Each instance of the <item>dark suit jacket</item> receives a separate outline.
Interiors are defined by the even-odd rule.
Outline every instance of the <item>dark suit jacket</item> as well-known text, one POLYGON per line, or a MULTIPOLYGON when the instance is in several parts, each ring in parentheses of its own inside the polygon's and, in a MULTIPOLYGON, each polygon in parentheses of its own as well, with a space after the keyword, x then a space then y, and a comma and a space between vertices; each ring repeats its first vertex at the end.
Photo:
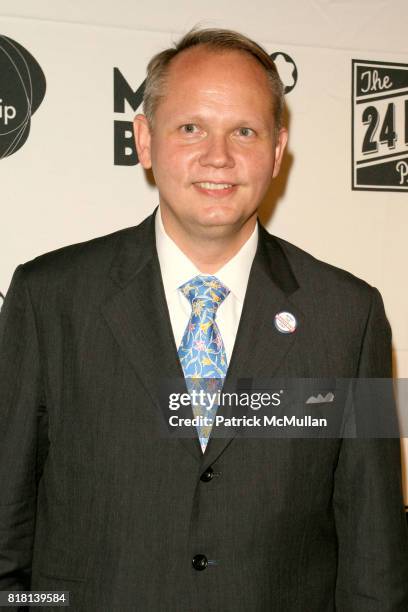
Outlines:
MULTIPOLYGON (((72 610, 80 612, 168 611, 173 612, 211 611, 354 612, 408 611, 408 543, 401 496, 400 448, 398 439, 251 439, 240 436, 211 439, 203 457, 196 438, 180 440, 163 434, 163 416, 157 404, 161 378, 183 377, 167 309, 155 244, 153 215, 138 226, 42 255, 16 269, 0 318, 0 589, 69 590, 72 610), (202 571, 195 570, 191 559, 202 553, 211 563, 202 571), (211 467, 210 477, 201 476, 211 467)), ((378 291, 350 274, 319 261, 286 241, 273 237, 260 227, 259 246, 255 257, 225 388, 253 377, 390 377, 390 330, 378 291), (293 334, 278 333, 272 321, 279 310, 294 313, 299 325, 293 334)))

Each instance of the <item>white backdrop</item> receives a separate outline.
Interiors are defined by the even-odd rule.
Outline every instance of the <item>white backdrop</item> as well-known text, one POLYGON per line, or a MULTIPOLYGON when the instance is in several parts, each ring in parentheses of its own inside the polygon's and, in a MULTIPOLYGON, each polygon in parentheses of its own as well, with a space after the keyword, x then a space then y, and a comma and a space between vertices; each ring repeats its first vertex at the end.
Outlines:
MULTIPOLYGON (((294 243, 322 259, 355 273, 380 289, 393 330, 395 376, 408 378, 408 291, 404 283, 407 261, 408 191, 352 191, 351 153, 352 149, 352 59, 408 64, 406 37, 408 6, 406 0, 389 2, 370 0, 311 0, 279 2, 268 0, 238 4, 231 0, 208 0, 205 7, 182 0, 154 0, 138 8, 132 0, 72 2, 2 0, 0 11, 0 34, 15 40, 33 55, 45 74, 47 88, 43 102, 32 118, 30 134, 25 145, 12 155, 0 160, 1 228, 0 291, 5 293, 16 265, 46 251, 136 224, 152 211, 158 200, 155 188, 149 185, 140 166, 114 165, 114 121, 130 121, 135 113, 127 102, 123 113, 114 113, 113 71, 116 66, 134 91, 144 81, 146 61, 194 25, 235 28, 262 42, 269 52, 284 51, 295 61, 299 73, 296 87, 287 95, 289 135, 289 149, 282 175, 268 197, 260 215, 270 231, 294 243)), ((399 114, 397 146, 408 146, 399 114)), ((7 103, 7 89, 0 77, 0 105, 7 103)), ((289 67, 279 58, 283 77, 291 79, 289 67)), ((360 118, 360 132, 365 130, 360 118)))

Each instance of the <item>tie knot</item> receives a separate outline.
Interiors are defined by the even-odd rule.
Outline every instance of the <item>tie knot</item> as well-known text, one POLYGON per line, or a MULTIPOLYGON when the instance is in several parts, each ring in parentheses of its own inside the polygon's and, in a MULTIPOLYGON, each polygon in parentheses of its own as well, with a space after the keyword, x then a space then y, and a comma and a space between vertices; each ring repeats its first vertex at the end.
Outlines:
POLYGON ((204 302, 210 302, 210 304, 203 304, 203 309, 207 309, 209 307, 214 309, 214 312, 231 291, 214 276, 208 275, 198 275, 181 286, 179 288, 190 302, 192 306, 197 299, 204 302))

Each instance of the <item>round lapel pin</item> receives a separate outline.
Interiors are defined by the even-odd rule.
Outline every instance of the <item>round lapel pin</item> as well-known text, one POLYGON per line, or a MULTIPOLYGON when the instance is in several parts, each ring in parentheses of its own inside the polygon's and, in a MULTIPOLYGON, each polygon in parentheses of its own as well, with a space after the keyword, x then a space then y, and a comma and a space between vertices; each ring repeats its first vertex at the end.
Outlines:
POLYGON ((293 333, 296 329, 297 325, 297 321, 295 317, 291 312, 281 311, 275 315, 274 322, 275 327, 278 331, 282 333, 287 334, 293 333))

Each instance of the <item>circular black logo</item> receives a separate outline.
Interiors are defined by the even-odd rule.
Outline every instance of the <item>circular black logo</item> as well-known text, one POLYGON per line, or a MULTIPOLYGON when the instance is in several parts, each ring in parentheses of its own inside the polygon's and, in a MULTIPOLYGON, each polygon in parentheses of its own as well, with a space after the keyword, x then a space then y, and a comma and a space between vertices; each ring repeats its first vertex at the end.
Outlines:
POLYGON ((286 94, 290 93, 296 85, 298 78, 298 72, 296 64, 292 58, 287 54, 283 52, 280 51, 270 54, 270 56, 275 63, 277 69, 280 77, 285 87, 283 92, 286 94))
POLYGON ((46 89, 46 82, 44 74, 38 63, 30 53, 17 42, 0 34, 0 160, 14 153, 23 146, 29 135, 31 117, 40 105, 44 97, 46 89))

